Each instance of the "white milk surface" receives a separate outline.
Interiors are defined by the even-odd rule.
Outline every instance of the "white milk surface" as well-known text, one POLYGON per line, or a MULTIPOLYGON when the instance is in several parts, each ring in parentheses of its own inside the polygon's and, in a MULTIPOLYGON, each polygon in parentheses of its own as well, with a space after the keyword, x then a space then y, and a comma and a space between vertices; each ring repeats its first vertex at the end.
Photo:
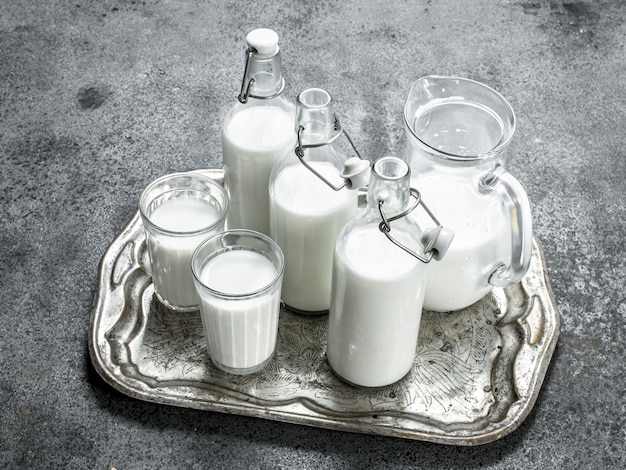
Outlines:
POLYGON ((453 181, 443 181, 439 179, 418 179, 414 186, 420 190, 426 203, 443 226, 454 230, 455 236, 448 251, 441 261, 431 261, 427 266, 428 277, 424 304, 424 308, 437 311, 449 311, 464 308, 474 303, 492 290, 492 286, 488 282, 488 277, 498 263, 510 261, 510 230, 501 209, 499 199, 492 194, 480 194, 477 189, 473 189, 471 183, 464 184, 453 181))
MULTIPOLYGON (((298 164, 284 168, 278 175, 274 184, 271 200, 272 236, 281 248, 285 258, 285 270, 282 291, 283 301, 290 307, 300 310, 314 312, 328 310, 330 303, 330 296, 333 252, 337 236, 347 221, 355 215, 357 208, 357 192, 344 189, 335 192, 303 165, 298 164)), ((338 171, 332 164, 323 162, 310 162, 316 171, 333 181, 333 177, 337 179, 338 171)))
POLYGON ((293 115, 276 106, 259 106, 242 109, 234 115, 222 133, 222 146, 225 176, 224 183, 229 196, 229 212, 227 216, 227 227, 231 229, 244 228, 258 231, 269 236, 270 230, 268 185, 270 172, 277 159, 295 147, 294 119, 293 115))
MULTIPOLYGON (((276 343, 280 302, 280 288, 270 290, 256 297, 225 299, 203 292, 200 297, 202 320, 212 361, 232 369, 246 369, 257 366, 270 358, 275 348, 276 343)), ((234 250, 222 253, 208 262, 200 274, 200 279, 204 285, 217 291, 229 294, 245 294, 252 293, 270 284, 277 277, 277 271, 273 264, 262 255, 248 250, 234 250)))
MULTIPOLYGON (((172 236, 165 234, 159 234, 155 236, 148 236, 148 242, 150 251, 152 275, 155 290, 159 296, 172 306, 179 307, 190 307, 199 305, 190 265, 193 252, 200 243, 210 235, 206 233, 193 236, 172 236)), ((208 202, 198 198, 190 197, 180 197, 167 201, 158 207, 150 216, 150 220, 156 225, 166 230, 180 232, 190 232, 200 230, 211 225, 218 219, 220 214, 216 208, 208 202)))
POLYGON ((369 225, 350 232, 344 255, 335 255, 333 289, 329 320, 327 356, 334 371, 347 381, 360 386, 375 387, 394 383, 408 373, 414 361, 421 318, 424 287, 425 265, 418 260, 394 245, 379 231, 377 225, 369 225))

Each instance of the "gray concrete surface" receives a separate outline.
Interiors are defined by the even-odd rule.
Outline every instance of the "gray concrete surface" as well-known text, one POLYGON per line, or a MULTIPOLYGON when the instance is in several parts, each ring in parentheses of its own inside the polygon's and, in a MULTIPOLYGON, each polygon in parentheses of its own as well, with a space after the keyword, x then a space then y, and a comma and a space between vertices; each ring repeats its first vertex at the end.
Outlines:
POLYGON ((625 288, 626 186, 626 8, 620 0, 560 2, 420 0, 412 1, 272 1, 124 0, 10 0, 0 3, 0 461, 2 468, 124 469, 171 468, 622 468, 626 465, 625 288), (525 186, 532 201, 535 232, 544 246, 550 279, 562 320, 560 340, 534 410, 515 433, 488 445, 466 448, 331 431, 237 416, 157 405, 126 397, 106 385, 91 368, 86 341, 100 257, 135 210, 140 190, 155 177, 171 171, 221 166, 219 123, 238 93, 243 63, 243 40, 247 31, 258 26, 272 27, 280 33, 288 94, 293 97, 308 86, 322 86, 335 97, 340 118, 365 156, 371 159, 403 150, 402 106, 412 80, 431 73, 467 76, 495 87, 512 102, 519 124, 509 154, 509 168, 525 186))

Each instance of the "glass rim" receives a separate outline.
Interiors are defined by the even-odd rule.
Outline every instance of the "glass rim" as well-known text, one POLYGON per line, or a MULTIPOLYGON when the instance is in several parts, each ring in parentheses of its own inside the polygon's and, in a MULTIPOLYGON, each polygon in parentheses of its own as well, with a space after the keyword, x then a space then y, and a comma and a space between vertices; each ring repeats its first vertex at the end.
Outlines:
POLYGON ((192 254, 191 261, 191 269, 195 283, 204 290, 219 298, 227 300, 243 300, 259 296, 265 292, 271 290, 280 280, 284 273, 284 255, 278 244, 272 239, 263 233, 247 229, 232 229, 222 231, 208 238, 199 244, 192 254), (238 251, 240 250, 250 251, 260 254, 270 261, 276 269, 276 276, 269 282, 265 285, 253 291, 233 294, 224 292, 214 289, 207 285, 199 278, 202 270, 208 261, 226 252, 238 251), (263 242, 276 254, 280 265, 278 266, 262 252, 252 247, 240 243, 228 246, 223 246, 219 249, 212 251, 208 256, 204 257, 201 263, 198 263, 197 259, 202 249, 207 245, 213 243, 218 239, 230 235, 236 235, 254 238, 263 242))
POLYGON ((160 233, 167 235, 181 237, 190 237, 202 234, 212 230, 223 222, 226 217, 230 202, 227 194, 224 188, 218 183, 210 177, 196 171, 188 172, 177 172, 164 175, 154 180, 145 187, 141 194, 139 202, 139 210, 143 223, 160 233), (192 178, 196 178, 202 181, 219 192, 223 199, 223 204, 219 201, 210 192, 192 188, 171 188, 170 190, 161 192, 160 195, 165 194, 172 191, 188 189, 202 193, 217 201, 221 207, 221 212, 217 218, 211 224, 195 230, 189 231, 180 231, 167 229, 160 226, 152 221, 149 214, 147 214, 144 206, 148 206, 151 201, 146 201, 148 193, 160 184, 168 180, 181 177, 192 178))
POLYGON ((392 155, 388 155, 380 158, 373 163, 372 170, 379 176, 387 180, 400 180, 406 177, 410 172, 410 167, 407 162, 400 158, 392 155), (389 163, 391 163, 397 167, 399 171, 395 174, 384 173, 380 171, 384 167, 388 166, 389 163))
POLYGON ((507 114, 506 119, 494 112, 502 122, 506 125, 506 121, 510 121, 510 127, 509 131, 503 130, 501 138, 492 148, 485 152, 471 155, 463 155, 444 151, 432 146, 417 135, 410 121, 416 117, 414 112, 412 116, 408 116, 409 102, 405 103, 403 115, 405 124, 412 136, 416 138, 418 142, 434 152, 440 157, 447 160, 457 162, 474 162, 487 160, 499 154, 508 146, 514 135, 516 126, 516 119, 514 111, 510 103, 503 95, 493 88, 481 82, 468 78, 453 76, 428 75, 418 79, 412 83, 409 97, 416 84, 431 80, 436 80, 440 81, 445 80, 467 85, 486 92, 502 104, 506 110, 507 114))

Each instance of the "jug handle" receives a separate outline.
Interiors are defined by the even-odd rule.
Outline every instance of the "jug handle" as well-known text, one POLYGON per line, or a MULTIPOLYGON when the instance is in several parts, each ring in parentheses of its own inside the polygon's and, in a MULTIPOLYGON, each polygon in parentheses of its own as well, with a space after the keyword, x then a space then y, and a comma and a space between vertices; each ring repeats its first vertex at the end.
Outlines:
POLYGON ((509 266, 502 264, 493 271, 489 278, 489 284, 499 287, 505 287, 519 281, 527 272, 530 262, 532 246, 532 220, 528 196, 519 181, 504 169, 501 165, 497 165, 494 169, 485 176, 480 183, 480 192, 496 191, 502 201, 510 223, 511 231, 511 261, 509 266))

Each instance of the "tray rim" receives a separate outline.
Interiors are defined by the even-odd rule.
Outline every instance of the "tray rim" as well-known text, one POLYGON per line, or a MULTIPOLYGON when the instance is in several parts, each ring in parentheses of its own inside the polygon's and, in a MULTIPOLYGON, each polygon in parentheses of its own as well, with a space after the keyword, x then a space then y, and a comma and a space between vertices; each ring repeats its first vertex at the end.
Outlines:
MULTIPOLYGON (((297 411, 303 400, 298 400, 282 405, 267 406, 248 402, 228 403, 219 400, 215 393, 209 392, 213 400, 208 400, 204 397, 194 398, 192 393, 185 393, 182 398, 174 398, 155 393, 149 393, 142 387, 134 387, 121 379, 125 376, 120 365, 108 366, 98 345, 98 325, 103 313, 100 307, 105 296, 102 291, 102 287, 107 282, 106 261, 115 250, 115 242, 131 232, 139 220, 139 212, 135 211, 121 230, 116 235, 101 257, 98 268, 98 287, 95 294, 89 324, 88 345, 91 362, 99 376, 110 386, 124 395, 152 403, 266 419, 275 421, 364 434, 378 435, 430 442, 449 445, 470 446, 486 444, 502 438, 516 430, 528 416, 535 405, 557 344, 560 331, 560 317, 547 273, 544 251, 537 237, 533 233, 533 245, 541 262, 541 284, 545 289, 544 293, 551 308, 553 328, 546 340, 546 346, 538 360, 528 384, 528 388, 532 393, 520 398, 509 408, 503 421, 510 415, 513 408, 518 408, 512 420, 503 427, 494 427, 481 434, 469 432, 446 432, 434 427, 436 432, 427 432, 389 426, 367 427, 347 417, 338 419, 307 407, 306 415, 297 411)), ((223 177, 223 169, 197 169, 190 172, 200 172, 212 177, 221 182, 223 177)), ((186 385, 177 385, 179 389, 198 388, 197 383, 194 387, 186 385)), ((207 391, 213 387, 208 383, 206 387, 199 387, 207 391)))

